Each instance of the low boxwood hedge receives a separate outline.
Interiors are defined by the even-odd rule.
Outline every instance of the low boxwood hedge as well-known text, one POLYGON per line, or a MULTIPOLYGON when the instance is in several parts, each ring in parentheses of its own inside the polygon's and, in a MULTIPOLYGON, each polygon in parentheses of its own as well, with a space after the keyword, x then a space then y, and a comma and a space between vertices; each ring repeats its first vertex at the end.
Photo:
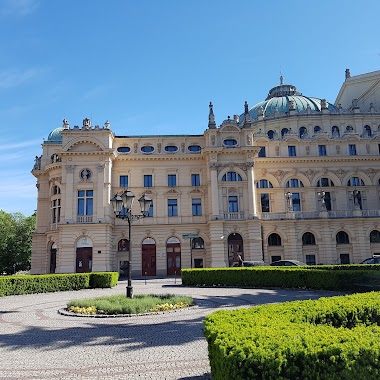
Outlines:
POLYGON ((90 288, 97 288, 112 287, 116 285, 118 280, 118 272, 92 272, 90 273, 62 274, 30 275, 16 276, 8 276, 0 277, 0 296, 40 293, 61 291, 85 289, 90 288))
POLYGON ((364 291, 380 289, 380 271, 368 270, 362 266, 360 270, 358 269, 332 270, 331 267, 313 269, 313 267, 269 267, 224 268, 182 269, 182 284, 185 286, 225 286, 248 287, 269 287, 292 288, 302 288, 328 290, 338 290, 364 291))
POLYGON ((295 301, 230 311, 218 311, 207 316, 204 322, 204 333, 208 342, 209 356, 213 380, 226 379, 242 380, 253 379, 279 380, 283 379, 326 380, 374 380, 380 378, 380 292, 371 292, 353 295, 325 298, 314 301, 295 301))

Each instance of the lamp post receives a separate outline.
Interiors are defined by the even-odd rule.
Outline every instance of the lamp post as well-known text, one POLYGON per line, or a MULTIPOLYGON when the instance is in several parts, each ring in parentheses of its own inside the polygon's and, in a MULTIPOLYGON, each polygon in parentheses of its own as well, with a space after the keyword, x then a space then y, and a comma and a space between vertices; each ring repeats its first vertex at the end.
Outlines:
POLYGON ((128 281, 126 291, 127 298, 133 298, 132 276, 131 265, 131 252, 132 248, 131 233, 131 227, 132 221, 141 219, 147 216, 149 211, 150 206, 153 200, 144 193, 138 200, 140 204, 141 214, 132 215, 132 209, 133 201, 135 197, 133 193, 127 189, 121 194, 117 194, 111 199, 111 203, 116 217, 128 221, 129 242, 128 263, 128 275, 127 279, 128 281))
POLYGON ((293 211, 292 204, 292 196, 293 194, 289 191, 285 193, 285 199, 286 197, 288 211, 293 211))
POLYGON ((321 201, 321 211, 325 211, 327 210, 325 198, 326 198, 326 194, 324 190, 322 188, 317 194, 319 198, 321 201))

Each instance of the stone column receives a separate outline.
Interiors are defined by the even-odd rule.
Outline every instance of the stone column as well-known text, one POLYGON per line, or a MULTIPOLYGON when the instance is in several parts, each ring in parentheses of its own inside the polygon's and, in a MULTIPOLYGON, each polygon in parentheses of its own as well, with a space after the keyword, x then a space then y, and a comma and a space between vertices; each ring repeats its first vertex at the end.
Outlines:
POLYGON ((218 180, 217 165, 216 163, 212 163, 210 164, 211 174, 211 193, 212 203, 211 201, 212 207, 212 214, 214 218, 218 218, 220 213, 219 211, 219 207, 218 186, 218 180))
POLYGON ((257 213, 256 194, 254 184, 254 164, 253 162, 250 162, 246 163, 247 167, 248 181, 248 194, 249 218, 255 217, 257 213))

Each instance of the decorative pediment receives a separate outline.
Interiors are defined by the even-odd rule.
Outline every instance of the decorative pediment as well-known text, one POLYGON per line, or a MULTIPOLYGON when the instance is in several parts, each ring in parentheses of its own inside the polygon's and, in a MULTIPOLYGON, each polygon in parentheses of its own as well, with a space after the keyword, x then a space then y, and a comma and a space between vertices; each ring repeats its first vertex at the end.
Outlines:
POLYGON ((225 126, 220 129, 221 132, 240 132, 240 129, 238 127, 232 126, 225 126))
POLYGON ((203 195, 206 193, 203 190, 196 188, 192 190, 187 194, 191 196, 192 195, 203 195))
POLYGON ((174 195, 180 195, 181 193, 175 189, 173 188, 172 188, 166 192, 165 195, 169 196, 174 195))

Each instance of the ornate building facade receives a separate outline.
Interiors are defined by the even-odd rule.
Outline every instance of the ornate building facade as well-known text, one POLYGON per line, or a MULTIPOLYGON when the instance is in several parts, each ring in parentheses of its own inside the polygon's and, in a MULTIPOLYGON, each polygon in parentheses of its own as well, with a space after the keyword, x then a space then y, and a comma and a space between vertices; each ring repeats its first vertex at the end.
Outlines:
MULTIPOLYGON (((131 248, 133 276, 160 276, 180 274, 181 268, 198 267, 223 267, 232 265, 239 254, 246 260, 263 260, 267 263, 280 259, 296 259, 312 264, 357 263, 380 251, 380 71, 354 76, 346 69, 346 77, 334 104, 322 99, 301 95, 294 86, 282 83, 271 89, 266 99, 250 109, 246 102, 242 114, 229 117, 217 127, 213 106, 210 102, 208 127, 202 135, 115 136, 107 122, 102 126, 92 126, 90 119, 85 119, 82 126, 72 126, 64 119, 63 126, 52 131, 44 143, 41 157, 37 157, 32 173, 37 179, 38 196, 37 207, 37 224, 32 246, 32 273, 68 273, 90 271, 119 271, 122 275, 128 265, 128 253, 131 248), (145 193, 153 200, 148 216, 133 222, 131 238, 125 220, 116 219, 109 199, 127 188, 138 198, 145 193)), ((139 214, 136 201, 131 212, 139 214)))

